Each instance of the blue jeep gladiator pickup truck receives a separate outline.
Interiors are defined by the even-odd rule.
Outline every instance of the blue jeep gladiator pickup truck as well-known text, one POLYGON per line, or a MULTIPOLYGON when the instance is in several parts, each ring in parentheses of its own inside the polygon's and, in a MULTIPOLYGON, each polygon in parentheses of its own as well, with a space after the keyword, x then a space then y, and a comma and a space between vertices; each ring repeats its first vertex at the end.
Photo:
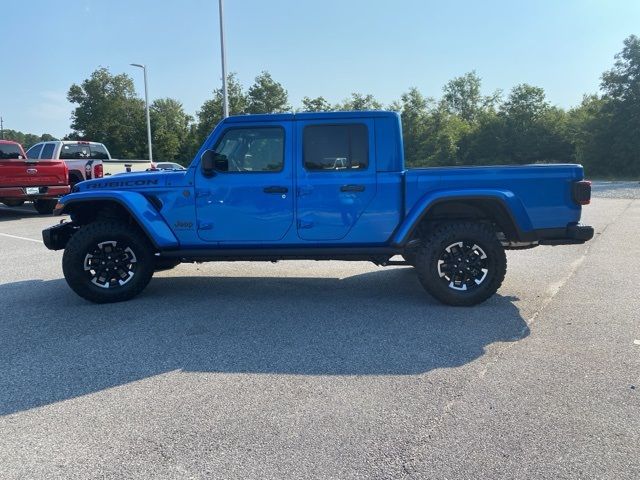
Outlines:
POLYGON ((506 272, 505 249, 523 249, 543 244, 554 245, 582 243, 592 238, 594 228, 580 225, 581 206, 590 202, 591 189, 579 164, 405 169, 400 117, 392 112, 314 113, 232 116, 217 125, 187 170, 134 173, 81 182, 57 204, 54 214, 69 214, 71 220, 42 231, 45 244, 51 250, 65 249, 62 268, 68 284, 77 294, 93 302, 113 302, 131 299, 145 288, 154 272, 185 262, 226 261, 275 261, 285 259, 327 259, 370 261, 381 266, 402 264, 413 265, 426 291, 445 304, 465 306, 482 302, 498 291, 506 272))

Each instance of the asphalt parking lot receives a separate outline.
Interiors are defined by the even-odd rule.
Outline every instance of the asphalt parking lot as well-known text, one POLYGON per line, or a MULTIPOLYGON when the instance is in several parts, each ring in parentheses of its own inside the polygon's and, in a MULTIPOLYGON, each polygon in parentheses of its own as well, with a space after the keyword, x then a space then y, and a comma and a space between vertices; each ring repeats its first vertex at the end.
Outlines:
POLYGON ((583 221, 596 226, 597 237, 587 244, 508 253, 508 276, 497 296, 480 306, 468 309, 441 306, 423 292, 411 267, 380 268, 366 263, 325 262, 237 263, 186 265, 156 275, 144 293, 133 301, 112 305, 91 305, 70 291, 61 276, 61 252, 48 252, 40 242, 40 230, 53 222, 28 208, 0 210, 0 477, 5 478, 335 478, 582 478, 640 479, 640 183, 595 184, 593 204, 586 208, 583 221))

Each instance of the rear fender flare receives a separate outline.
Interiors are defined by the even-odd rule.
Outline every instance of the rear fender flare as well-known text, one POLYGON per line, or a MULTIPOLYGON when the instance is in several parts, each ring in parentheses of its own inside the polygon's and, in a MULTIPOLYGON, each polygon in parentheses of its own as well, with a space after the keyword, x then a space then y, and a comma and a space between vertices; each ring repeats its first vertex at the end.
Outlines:
POLYGON ((508 190, 486 189, 465 189, 463 190, 454 190, 436 191, 428 193, 418 200, 408 213, 392 237, 392 245, 398 247, 404 246, 411 236, 421 221, 435 205, 445 202, 457 201, 492 200, 500 202, 511 219, 519 237, 523 238, 527 236, 527 232, 531 232, 533 228, 530 219, 522 202, 514 193, 508 190))

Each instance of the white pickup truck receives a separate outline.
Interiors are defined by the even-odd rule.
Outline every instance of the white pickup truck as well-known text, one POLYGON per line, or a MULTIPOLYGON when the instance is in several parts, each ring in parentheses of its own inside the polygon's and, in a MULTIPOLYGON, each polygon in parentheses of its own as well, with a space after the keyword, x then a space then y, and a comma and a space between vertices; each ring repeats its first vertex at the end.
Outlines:
POLYGON ((26 152, 29 159, 44 159, 63 160, 67 165, 69 172, 69 184, 72 186, 81 181, 132 171, 145 171, 153 166, 148 160, 119 160, 113 159, 105 145, 101 143, 85 141, 50 141, 35 144, 26 152))

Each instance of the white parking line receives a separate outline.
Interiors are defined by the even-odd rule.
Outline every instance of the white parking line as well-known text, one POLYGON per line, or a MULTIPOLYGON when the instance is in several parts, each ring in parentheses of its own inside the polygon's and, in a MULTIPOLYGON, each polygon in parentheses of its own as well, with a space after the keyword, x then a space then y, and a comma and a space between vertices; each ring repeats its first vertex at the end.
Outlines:
POLYGON ((17 239, 29 241, 39 243, 44 243, 40 240, 34 239, 18 236, 2 233, 0 233, 0 236, 2 236, 17 239))

